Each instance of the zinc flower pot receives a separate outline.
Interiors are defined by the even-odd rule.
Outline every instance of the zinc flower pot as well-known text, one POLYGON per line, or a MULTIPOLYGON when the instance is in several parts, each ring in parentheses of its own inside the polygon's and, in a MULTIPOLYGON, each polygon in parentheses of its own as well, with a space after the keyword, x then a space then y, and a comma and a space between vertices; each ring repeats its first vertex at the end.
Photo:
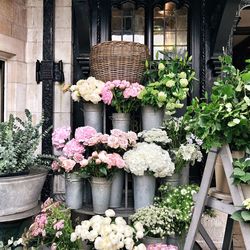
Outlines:
POLYGON ((147 247, 152 244, 156 244, 160 243, 164 244, 168 241, 167 240, 166 238, 159 238, 147 236, 145 236, 142 240, 142 241, 146 247, 147 247))
POLYGON ((181 175, 182 177, 181 173, 175 173, 171 176, 167 176, 162 179, 161 183, 163 184, 167 183, 174 187, 176 187, 180 185, 181 183, 181 175))
MULTIPOLYGON (((225 194, 230 194, 230 192, 223 166, 222 161, 220 156, 218 155, 216 160, 215 169, 215 176, 216 186, 216 190, 225 194)), ((232 158, 235 159, 240 159, 244 157, 245 156, 245 152, 243 151, 232 151, 232 158)))
POLYGON ((111 191, 110 202, 110 208, 116 208, 121 207, 122 198, 123 194, 124 178, 124 170, 122 169, 118 169, 120 170, 116 171, 112 179, 111 191))
POLYGON ((167 239, 167 243, 174 246, 178 247, 178 249, 183 249, 186 237, 186 235, 180 236, 172 235, 174 236, 168 236, 167 239))
POLYGON ((128 113, 113 113, 112 116, 112 123, 113 129, 119 129, 125 132, 128 132, 129 131, 130 119, 130 114, 128 113))
POLYGON ((83 104, 84 123, 85 126, 90 126, 96 129, 97 132, 102 132, 103 126, 103 107, 102 103, 95 104, 87 102, 83 104))
POLYGON ((47 175, 47 170, 41 169, 35 169, 31 170, 29 174, 17 176, 3 177, 0 178, 0 219, 5 216, 9 216, 28 211, 33 209, 37 207, 41 192, 43 186, 47 175))
POLYGON ((142 107, 142 126, 143 130, 149 130, 153 128, 158 128, 162 126, 164 115, 164 110, 163 108, 159 109, 155 109, 154 107, 147 105, 142 107))
POLYGON ((154 176, 149 175, 145 174, 147 175, 139 176, 133 175, 133 184, 134 204, 134 208, 136 212, 139 209, 153 204, 154 196, 155 194, 156 180, 154 176))
POLYGON ((91 182, 90 180, 92 191, 92 196, 93 208, 93 212, 97 214, 104 214, 105 212, 108 208, 110 203, 111 187, 112 182, 111 181, 106 179, 107 178, 92 177, 91 182))
POLYGON ((75 173, 66 173, 65 178, 65 185, 66 201, 66 206, 72 209, 78 209, 82 207, 83 199, 83 181, 82 177, 81 177, 75 173))

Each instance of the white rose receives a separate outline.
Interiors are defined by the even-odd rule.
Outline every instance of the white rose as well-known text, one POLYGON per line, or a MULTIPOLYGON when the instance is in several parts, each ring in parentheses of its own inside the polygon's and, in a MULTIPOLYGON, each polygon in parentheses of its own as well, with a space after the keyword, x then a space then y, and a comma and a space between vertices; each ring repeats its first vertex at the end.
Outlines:
POLYGON ((73 85, 70 87, 70 91, 73 92, 77 90, 77 86, 76 85, 73 85))
POLYGON ((105 217, 107 218, 104 218, 102 222, 103 222, 104 225, 110 225, 112 221, 113 220, 109 217, 105 217))
POLYGON ((126 221, 121 217, 117 217, 115 220, 115 223, 118 225, 127 225, 126 221))
POLYGON ((142 231, 137 231, 136 233, 136 237, 139 239, 143 238, 144 234, 144 232, 142 231))
POLYGON ((105 215, 108 217, 114 217, 115 215, 115 214, 114 210, 110 209, 109 209, 105 211, 105 215))
POLYGON ((132 238, 127 238, 124 240, 125 246, 125 248, 129 250, 132 250, 134 245, 134 242, 132 238))
POLYGON ((85 220, 81 222, 82 227, 87 229, 88 230, 91 224, 89 220, 85 220))
POLYGON ((97 237, 98 236, 98 232, 95 230, 91 230, 88 235, 88 237, 89 241, 93 242, 97 237))
POLYGON ((71 96, 74 102, 75 101, 79 101, 80 99, 80 97, 78 91, 73 91, 75 92, 72 92, 71 96))
POLYGON ((141 243, 141 245, 140 243, 137 247, 137 250, 146 250, 146 246, 145 245, 141 243))
POLYGON ((180 85, 183 87, 189 86, 187 85, 189 84, 187 79, 180 79, 180 85))
POLYGON ((117 249, 123 249, 124 247, 124 243, 125 242, 121 241, 117 244, 117 249))
POLYGON ((94 245, 95 249, 100 250, 103 248, 103 239, 101 237, 97 237, 94 243, 94 245))
POLYGON ((137 231, 144 231, 142 223, 138 221, 139 222, 135 222, 134 226, 137 231))
POLYGON ((131 227, 127 225, 125 226, 124 235, 126 237, 131 237, 133 235, 134 231, 135 230, 131 227))
POLYGON ((187 74, 185 72, 181 72, 180 74, 179 72, 179 78, 185 79, 186 77, 187 79, 187 74))

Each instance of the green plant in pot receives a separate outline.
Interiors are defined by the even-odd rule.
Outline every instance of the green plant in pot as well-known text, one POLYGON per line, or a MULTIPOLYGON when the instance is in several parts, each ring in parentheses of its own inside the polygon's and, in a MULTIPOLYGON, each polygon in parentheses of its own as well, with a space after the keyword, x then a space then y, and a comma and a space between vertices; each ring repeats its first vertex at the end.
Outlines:
MULTIPOLYGON (((232 157, 237 158, 244 157, 244 151, 248 150, 250 137, 250 69, 248 65, 245 70, 241 72, 232 65, 232 57, 225 55, 218 58, 221 63, 221 74, 215 82, 209 99, 208 96, 203 100, 194 99, 191 106, 189 106, 185 115, 185 119, 187 122, 187 129, 203 140, 203 148, 208 151, 213 147, 217 147, 219 148, 226 144, 229 144, 232 151, 243 151, 243 153, 238 152, 236 155, 232 157)), ((228 185, 224 178, 225 175, 222 167, 220 158, 218 157, 215 170, 216 172, 216 178, 220 176, 223 177, 216 179, 217 186, 217 190, 225 193, 229 193, 228 185)))
MULTIPOLYGON (((38 200, 45 180, 47 175, 47 170, 43 167, 51 161, 44 155, 37 155, 36 152, 38 146, 43 135, 40 131, 44 119, 36 125, 33 125, 31 113, 25 109, 26 121, 12 115, 11 114, 9 120, 0 124, 0 198, 1 202, 0 207, 0 218, 6 216, 34 209, 38 204, 38 200)), ((47 131, 43 134, 46 135, 47 131)))
POLYGON ((227 143, 230 144, 232 150, 245 150, 249 147, 250 131, 250 71, 248 67, 243 71, 241 72, 232 65, 232 58, 226 55, 219 58, 221 65, 221 71, 222 73, 214 84, 210 100, 208 96, 203 100, 194 99, 191 106, 188 107, 186 115, 187 125, 188 129, 192 131, 197 136, 203 140, 203 148, 207 150, 211 149, 213 147, 220 147, 227 143))

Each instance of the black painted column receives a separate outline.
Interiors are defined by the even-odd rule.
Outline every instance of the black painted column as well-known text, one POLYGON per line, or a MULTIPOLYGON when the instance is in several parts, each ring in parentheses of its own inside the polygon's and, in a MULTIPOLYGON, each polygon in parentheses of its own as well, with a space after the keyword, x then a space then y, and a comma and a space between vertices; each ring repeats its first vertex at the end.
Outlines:
POLYGON ((145 23, 145 32, 146 30, 145 37, 145 43, 148 47, 150 55, 153 60, 153 8, 152 1, 150 0, 148 0, 147 3, 145 10, 145 18, 146 16, 145 23))
MULTIPOLYGON (((42 95, 42 105, 43 113, 45 120, 43 126, 43 132, 45 131, 53 125, 53 118, 54 96, 53 71, 54 53, 54 19, 55 5, 54 0, 43 0, 43 62, 46 66, 46 71, 48 71, 48 77, 46 80, 43 80, 42 95), (52 77, 49 77, 50 73, 52 77)), ((47 154, 52 154, 52 145, 51 141, 52 129, 43 139, 42 144, 42 153, 47 154)))

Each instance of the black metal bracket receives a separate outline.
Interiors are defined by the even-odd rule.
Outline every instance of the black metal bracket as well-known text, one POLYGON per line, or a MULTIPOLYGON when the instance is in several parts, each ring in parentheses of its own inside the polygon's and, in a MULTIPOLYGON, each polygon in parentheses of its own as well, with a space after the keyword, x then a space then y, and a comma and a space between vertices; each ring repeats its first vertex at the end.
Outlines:
POLYGON ((63 83, 64 81, 63 63, 61 59, 58 63, 52 61, 46 60, 41 61, 37 60, 36 65, 36 81, 38 85, 41 81, 48 80, 57 81, 55 82, 63 83))

